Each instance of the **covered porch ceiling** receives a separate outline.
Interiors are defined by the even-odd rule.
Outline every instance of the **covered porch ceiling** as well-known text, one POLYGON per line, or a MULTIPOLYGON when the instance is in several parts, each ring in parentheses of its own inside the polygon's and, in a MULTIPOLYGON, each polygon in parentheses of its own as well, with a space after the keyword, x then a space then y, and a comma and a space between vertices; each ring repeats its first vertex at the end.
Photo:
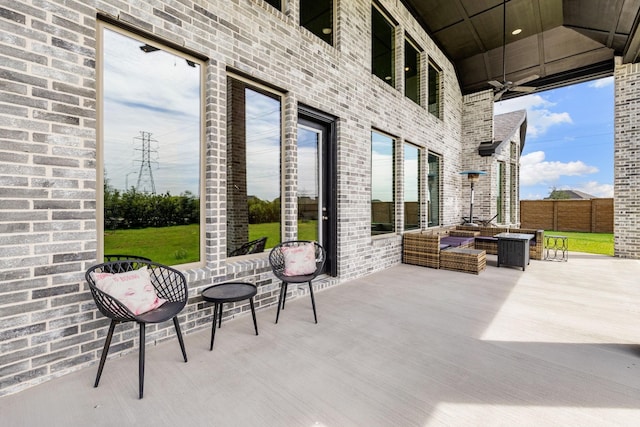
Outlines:
MULTIPOLYGON (((637 62, 640 51, 640 35, 638 31, 640 16, 640 0, 506 0, 506 80, 514 82, 535 74, 538 79, 525 83, 540 90, 544 90, 612 75, 614 67, 614 57, 621 57, 623 63, 637 62), (511 35, 512 30, 522 29, 518 35, 511 35)), ((476 92, 492 88, 488 81, 495 80, 503 83, 503 0, 401 0, 453 63, 464 94, 476 92)), ((502 99, 523 94, 509 91, 502 99)))

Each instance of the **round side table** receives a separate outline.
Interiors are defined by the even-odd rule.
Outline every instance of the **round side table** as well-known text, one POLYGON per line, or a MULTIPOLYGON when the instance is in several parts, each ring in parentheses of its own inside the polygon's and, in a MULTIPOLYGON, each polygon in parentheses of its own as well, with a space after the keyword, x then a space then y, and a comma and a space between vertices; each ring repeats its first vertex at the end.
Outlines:
POLYGON ((248 299, 250 304, 256 336, 258 331, 253 298, 257 293, 257 288, 254 284, 241 282, 228 282, 211 286, 203 290, 201 295, 203 300, 214 303, 214 308, 211 337, 210 350, 213 349, 217 319, 219 329, 221 326, 223 303, 242 301, 248 299))

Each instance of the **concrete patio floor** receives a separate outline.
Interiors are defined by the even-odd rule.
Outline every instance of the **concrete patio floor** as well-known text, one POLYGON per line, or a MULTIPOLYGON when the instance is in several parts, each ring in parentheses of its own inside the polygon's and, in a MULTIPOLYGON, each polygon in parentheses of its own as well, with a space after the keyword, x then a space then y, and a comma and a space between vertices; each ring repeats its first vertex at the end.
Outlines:
POLYGON ((0 423, 5 426, 170 426, 255 426, 336 427, 359 426, 636 426, 640 420, 640 261, 573 253, 567 263, 532 260, 525 273, 516 268, 495 267, 495 257, 489 257, 487 270, 477 275, 402 265, 316 293, 319 323, 315 325, 308 296, 289 301, 278 325, 274 325, 275 307, 257 312, 260 336, 255 336, 250 316, 245 315, 223 323, 212 352, 208 351, 209 328, 185 336, 189 362, 184 364, 176 339, 147 347, 145 399, 137 399, 137 351, 107 361, 99 388, 93 388, 96 365, 0 399, 0 423))

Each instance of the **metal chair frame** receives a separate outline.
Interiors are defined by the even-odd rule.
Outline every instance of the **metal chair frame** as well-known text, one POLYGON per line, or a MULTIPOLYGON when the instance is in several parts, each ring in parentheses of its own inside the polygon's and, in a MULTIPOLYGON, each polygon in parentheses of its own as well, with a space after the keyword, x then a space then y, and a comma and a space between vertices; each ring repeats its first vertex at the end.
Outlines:
POLYGON ((277 324, 279 319, 280 311, 285 309, 286 296, 289 284, 297 284, 308 283, 313 310, 315 323, 318 323, 314 296, 312 282, 322 271, 326 258, 326 254, 325 250, 318 242, 305 240, 296 240, 292 241, 283 242, 275 246, 269 253, 269 261, 274 275, 281 281, 281 285, 276 319, 275 323, 277 324), (286 247, 300 246, 304 244, 313 244, 315 247, 316 269, 313 273, 307 275, 295 276, 288 276, 284 274, 285 265, 284 254, 281 248, 286 247))
POLYGON ((187 363, 187 356, 177 316, 186 305, 188 297, 188 290, 186 278, 180 271, 158 263, 137 258, 138 259, 124 259, 98 264, 89 268, 84 275, 97 307, 104 316, 112 319, 109 328, 102 352, 94 387, 98 387, 115 328, 117 324, 135 321, 139 326, 139 398, 143 398, 144 380, 145 346, 145 327, 147 323, 159 323, 172 319, 184 359, 187 363), (136 270, 145 266, 149 269, 151 281, 159 297, 168 300, 163 305, 151 311, 137 315, 133 314, 123 303, 97 288, 92 273, 107 272, 113 274, 136 270))

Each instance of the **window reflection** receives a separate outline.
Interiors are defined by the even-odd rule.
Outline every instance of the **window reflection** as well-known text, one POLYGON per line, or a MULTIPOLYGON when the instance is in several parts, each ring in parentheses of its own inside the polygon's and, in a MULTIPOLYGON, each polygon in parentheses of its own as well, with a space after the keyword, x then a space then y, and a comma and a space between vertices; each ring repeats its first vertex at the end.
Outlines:
POLYGON ((436 66, 429 62, 428 69, 428 111, 436 117, 441 118, 440 105, 440 85, 441 83, 440 70, 436 68, 436 66))
POLYGON ((319 202, 319 175, 320 169, 318 166, 319 157, 318 150, 320 142, 320 135, 319 131, 302 126, 298 126, 298 165, 297 169, 298 173, 298 238, 302 240, 319 240, 318 234, 319 202))
POLYGON ((404 229, 407 230, 419 228, 420 209, 419 172, 420 160, 419 162, 420 149, 414 145, 408 144, 404 144, 404 229))
POLYGON ((428 179, 429 201, 428 226, 436 226, 440 225, 440 219, 441 191, 441 157, 433 153, 428 153, 428 179))
POLYGON ((394 184, 395 180, 394 171, 394 151, 395 139, 377 132, 372 132, 372 143, 371 190, 372 200, 371 204, 372 214, 372 235, 390 233, 395 232, 395 211, 394 184))
POLYGON ((300 24, 327 43, 333 46, 333 35, 334 31, 333 18, 333 0, 300 0, 300 24))
POLYGON ((394 47, 395 41, 395 25, 374 5, 372 5, 372 73, 380 78, 388 84, 395 88, 395 80, 394 59, 395 51, 394 47))
POLYGON ((420 54, 417 48, 407 39, 405 39, 405 96, 420 105, 420 54))
POLYGON ((103 27, 102 36, 102 126, 101 151, 103 162, 103 245, 105 254, 124 253, 144 256, 164 264, 174 265, 200 261, 200 212, 201 64, 196 59, 174 53, 131 36, 103 27))
POLYGON ((280 226, 281 212, 280 189, 281 111, 280 98, 274 94, 248 85, 241 80, 230 78, 228 83, 229 107, 227 158, 227 254, 239 254, 238 249, 250 242, 267 237, 265 248, 273 247, 280 242, 281 230, 280 226))

